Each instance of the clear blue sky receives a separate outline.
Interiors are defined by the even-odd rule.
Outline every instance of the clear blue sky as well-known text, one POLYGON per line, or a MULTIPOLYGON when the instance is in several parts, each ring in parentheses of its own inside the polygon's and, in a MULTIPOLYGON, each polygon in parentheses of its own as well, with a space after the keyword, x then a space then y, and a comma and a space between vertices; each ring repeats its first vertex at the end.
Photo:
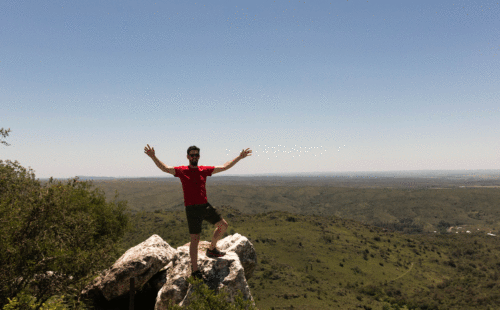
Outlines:
POLYGON ((154 147, 158 158, 169 166, 187 165, 186 150, 192 144, 202 149, 199 165, 222 165, 238 156, 242 149, 251 148, 254 153, 223 174, 234 175, 298 172, 500 169, 500 1, 427 1, 332 1, 205 1, 24 1, 2 0, 0 6, 0 128, 11 129, 6 145, 0 143, 0 159, 18 160, 23 167, 35 169, 36 178, 68 178, 80 175, 124 177, 171 176, 160 171, 143 151, 146 144, 154 147))

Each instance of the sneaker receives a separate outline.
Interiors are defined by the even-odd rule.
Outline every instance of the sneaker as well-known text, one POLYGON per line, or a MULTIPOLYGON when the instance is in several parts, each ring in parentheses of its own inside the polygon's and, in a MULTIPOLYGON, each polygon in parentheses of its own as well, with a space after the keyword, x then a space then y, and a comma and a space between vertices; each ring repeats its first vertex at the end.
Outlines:
POLYGON ((217 257, 221 257, 225 255, 227 253, 219 251, 217 248, 212 249, 214 250, 207 249, 207 251, 206 255, 209 257, 213 258, 217 257))

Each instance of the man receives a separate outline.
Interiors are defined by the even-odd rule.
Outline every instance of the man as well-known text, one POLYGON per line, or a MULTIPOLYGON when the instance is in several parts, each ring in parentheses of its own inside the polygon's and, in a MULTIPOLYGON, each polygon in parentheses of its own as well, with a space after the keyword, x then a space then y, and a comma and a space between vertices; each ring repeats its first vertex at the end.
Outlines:
POLYGON ((190 250, 190 254, 192 269, 192 276, 202 280, 202 275, 198 268, 197 262, 199 238, 202 226, 202 221, 205 220, 216 226, 212 240, 206 255, 211 258, 224 256, 225 252, 219 251, 216 247, 217 242, 227 229, 228 223, 221 216, 215 208, 210 205, 207 200, 205 187, 206 177, 227 170, 233 166, 241 159, 250 156, 252 151, 248 148, 242 151, 239 156, 221 166, 198 166, 198 161, 200 157, 200 149, 195 146, 190 146, 187 151, 187 155, 190 165, 173 167, 165 165, 156 158, 154 148, 150 148, 149 143, 145 149, 145 153, 152 158, 156 165, 163 171, 171 174, 180 179, 182 183, 189 231, 191 237, 190 250))

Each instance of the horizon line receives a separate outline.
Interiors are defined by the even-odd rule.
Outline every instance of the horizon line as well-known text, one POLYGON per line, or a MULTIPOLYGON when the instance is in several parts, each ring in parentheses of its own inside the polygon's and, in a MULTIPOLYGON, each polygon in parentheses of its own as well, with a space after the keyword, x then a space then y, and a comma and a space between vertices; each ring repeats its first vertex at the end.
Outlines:
MULTIPOLYGON (((279 176, 306 175, 316 176, 323 175, 350 174, 370 173, 375 174, 386 173, 400 173, 435 172, 448 172, 446 173, 455 172, 474 172, 485 171, 496 172, 500 173, 500 169, 461 169, 451 170, 447 169, 435 170, 421 169, 423 170, 391 170, 369 171, 352 171, 330 172, 302 172, 268 173, 244 174, 229 174, 211 177, 238 177, 279 176)), ((91 176, 78 175, 71 177, 51 177, 54 179, 72 179, 76 177, 81 178, 114 178, 118 179, 133 178, 165 178, 162 176, 91 176)), ((37 178, 40 180, 49 180, 50 177, 46 178, 37 178)))

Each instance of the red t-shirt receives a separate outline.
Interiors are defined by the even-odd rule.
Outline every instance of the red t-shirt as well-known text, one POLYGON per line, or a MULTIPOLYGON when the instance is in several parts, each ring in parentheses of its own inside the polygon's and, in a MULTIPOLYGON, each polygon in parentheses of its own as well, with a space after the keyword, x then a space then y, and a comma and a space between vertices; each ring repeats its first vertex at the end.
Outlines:
POLYGON ((175 175, 173 176, 180 178, 183 187, 185 206, 197 204, 203 204, 207 203, 206 190, 205 186, 206 182, 206 177, 211 176, 214 170, 215 166, 199 166, 196 168, 191 168, 188 166, 178 166, 174 167, 175 171, 175 175))

